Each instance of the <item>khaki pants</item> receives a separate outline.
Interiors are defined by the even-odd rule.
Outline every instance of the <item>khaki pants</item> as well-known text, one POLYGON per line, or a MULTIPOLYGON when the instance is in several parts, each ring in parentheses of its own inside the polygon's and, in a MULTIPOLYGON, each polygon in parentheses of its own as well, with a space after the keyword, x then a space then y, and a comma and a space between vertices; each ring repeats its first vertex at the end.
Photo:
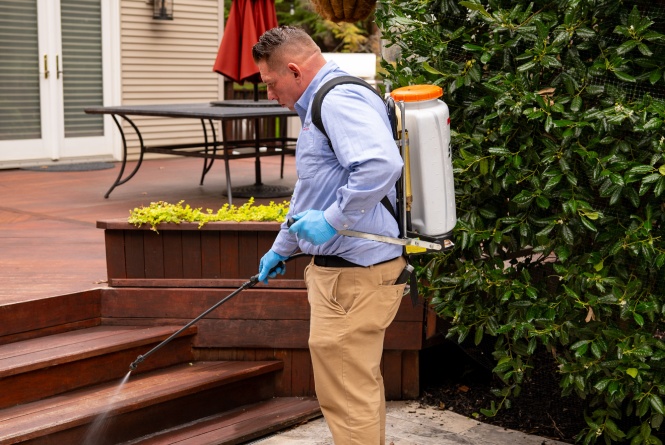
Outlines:
POLYGON ((394 318, 401 302, 404 285, 392 285, 406 264, 402 257, 371 267, 332 268, 320 267, 310 263, 305 270, 305 275, 311 312, 309 345, 312 359, 316 393, 336 445, 383 445, 385 441, 385 425, 386 419, 384 386, 380 368, 385 331, 394 318))

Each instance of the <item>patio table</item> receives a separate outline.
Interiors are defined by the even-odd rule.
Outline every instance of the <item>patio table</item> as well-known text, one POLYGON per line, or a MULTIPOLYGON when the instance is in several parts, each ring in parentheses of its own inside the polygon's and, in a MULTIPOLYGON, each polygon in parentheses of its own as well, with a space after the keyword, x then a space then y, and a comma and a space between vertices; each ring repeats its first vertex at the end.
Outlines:
MULTIPOLYGON (((293 188, 282 186, 265 186, 261 181, 261 171, 260 158, 264 156, 284 155, 287 150, 294 150, 296 138, 286 137, 286 125, 283 121, 278 133, 273 137, 261 136, 258 119, 269 117, 284 118, 290 116, 297 116, 295 112, 281 107, 273 101, 262 100, 257 102, 242 100, 230 100, 206 103, 143 105, 93 107, 83 109, 87 114, 106 114, 111 115, 122 137, 123 147, 121 168, 115 181, 103 197, 108 198, 114 189, 130 180, 137 172, 141 166, 145 153, 156 153, 203 158, 204 161, 200 184, 216 159, 223 159, 225 164, 228 202, 232 203, 232 189, 229 163, 231 159, 255 157, 255 184, 243 190, 243 194, 258 197, 289 196, 293 188), (146 145, 137 124, 129 116, 147 116, 197 119, 201 121, 203 136, 203 141, 183 144, 146 145), (139 159, 133 170, 125 176, 125 171, 127 160, 127 140, 119 117, 132 127, 138 138, 140 149, 139 159), (254 120, 254 137, 235 140, 228 140, 225 132, 226 122, 236 120, 254 120), (222 133, 222 140, 218 140, 214 121, 221 121, 222 133)), ((281 172, 282 178, 284 161, 282 157, 281 172)))

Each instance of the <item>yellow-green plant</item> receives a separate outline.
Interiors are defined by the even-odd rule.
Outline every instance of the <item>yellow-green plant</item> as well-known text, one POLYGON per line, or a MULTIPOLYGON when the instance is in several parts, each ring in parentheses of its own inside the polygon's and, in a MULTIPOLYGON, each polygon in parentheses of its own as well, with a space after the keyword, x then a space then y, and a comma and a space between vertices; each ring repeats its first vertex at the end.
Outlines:
POLYGON ((157 225, 167 223, 198 222, 200 227, 209 222, 220 221, 270 221, 283 222, 289 209, 289 202, 275 203, 271 201, 268 205, 254 205, 254 199, 250 198, 248 202, 238 207, 226 204, 216 212, 211 209, 193 208, 188 204, 184 205, 184 200, 174 204, 162 201, 153 202, 148 206, 137 207, 130 211, 128 222, 139 227, 145 224, 149 224, 152 230, 157 231, 157 225))

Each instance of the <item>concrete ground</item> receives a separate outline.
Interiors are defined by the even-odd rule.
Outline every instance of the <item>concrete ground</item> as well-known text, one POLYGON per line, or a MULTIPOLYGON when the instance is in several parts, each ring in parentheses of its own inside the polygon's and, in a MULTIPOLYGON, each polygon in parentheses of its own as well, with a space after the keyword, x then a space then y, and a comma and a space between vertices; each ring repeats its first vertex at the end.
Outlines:
MULTIPOLYGON (((395 401, 387 403, 386 445, 548 445, 565 444, 562 442, 526 434, 479 422, 447 410, 440 410, 420 405, 417 401, 395 401)), ((319 418, 291 429, 280 432, 268 437, 256 440, 249 443, 264 445, 333 445, 331 434, 323 418, 319 418)))

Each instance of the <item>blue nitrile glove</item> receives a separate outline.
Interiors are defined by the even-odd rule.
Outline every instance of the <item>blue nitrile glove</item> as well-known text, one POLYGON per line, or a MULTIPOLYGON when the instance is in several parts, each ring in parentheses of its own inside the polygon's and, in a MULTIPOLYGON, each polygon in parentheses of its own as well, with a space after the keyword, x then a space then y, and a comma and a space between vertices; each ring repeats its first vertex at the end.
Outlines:
POLYGON ((320 210, 311 210, 311 209, 292 216, 296 222, 289 227, 289 233, 296 234, 299 238, 307 241, 315 245, 323 244, 332 238, 337 232, 328 222, 324 216, 324 212, 320 210))
POLYGON ((264 284, 268 284, 268 278, 274 278, 278 273, 282 275, 285 273, 285 266, 279 267, 271 273, 270 272, 272 269, 279 265, 280 262, 285 261, 288 257, 283 256, 275 252, 271 249, 264 255, 260 261, 259 268, 259 272, 258 281, 262 281, 264 284))

